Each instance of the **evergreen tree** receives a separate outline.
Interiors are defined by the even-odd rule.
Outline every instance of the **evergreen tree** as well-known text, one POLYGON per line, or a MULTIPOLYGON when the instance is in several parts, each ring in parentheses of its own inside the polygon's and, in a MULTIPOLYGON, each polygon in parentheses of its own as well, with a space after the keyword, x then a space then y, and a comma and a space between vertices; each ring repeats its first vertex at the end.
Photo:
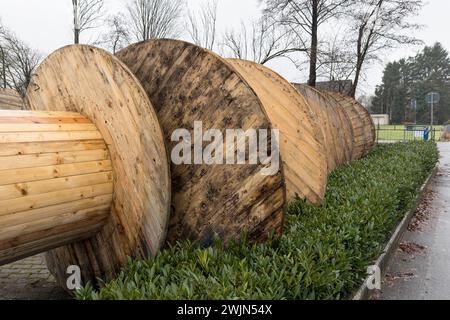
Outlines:
POLYGON ((389 114, 392 123, 397 123, 412 122, 417 119, 417 123, 426 124, 430 123, 431 119, 430 108, 426 102, 426 95, 432 91, 441 93, 441 101, 436 105, 435 112, 436 124, 441 124, 450 120, 450 60, 448 52, 444 49, 440 43, 436 43, 434 46, 426 47, 414 57, 393 62, 388 64, 385 69, 381 85, 377 86, 373 103, 373 111, 379 113, 389 114), (417 110, 413 110, 411 100, 417 100, 417 110))

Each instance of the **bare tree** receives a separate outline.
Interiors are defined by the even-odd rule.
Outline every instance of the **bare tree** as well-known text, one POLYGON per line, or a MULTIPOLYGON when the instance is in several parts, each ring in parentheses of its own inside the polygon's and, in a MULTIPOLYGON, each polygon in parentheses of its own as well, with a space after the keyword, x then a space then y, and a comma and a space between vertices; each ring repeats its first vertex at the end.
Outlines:
POLYGON ((80 36, 82 32, 91 29, 98 27, 99 26, 95 24, 100 21, 102 17, 102 12, 104 4, 104 0, 72 0, 73 7, 74 29, 74 43, 79 45, 80 41, 80 36))
POLYGON ((296 42, 294 38, 290 36, 290 32, 280 26, 267 15, 263 15, 260 19, 253 23, 249 32, 246 25, 242 22, 240 30, 229 30, 225 33, 222 45, 226 55, 241 59, 252 60, 261 64, 265 64, 274 59, 282 57, 290 59, 290 54, 297 52, 305 52, 307 49, 300 44, 296 42))
POLYGON ((201 9, 199 15, 198 15, 193 12, 189 12, 189 20, 186 27, 190 36, 194 43, 210 50, 214 50, 216 44, 217 32, 217 22, 218 0, 205 0, 202 4, 201 9))
POLYGON ((179 32, 179 23, 184 7, 184 2, 179 0, 133 0, 131 4, 128 5, 128 18, 133 36, 138 41, 143 41, 154 38, 177 37, 177 33, 179 32))
POLYGON ((356 30, 355 42, 356 48, 356 52, 355 74, 353 83, 352 94, 355 97, 364 64, 370 61, 378 58, 379 52, 400 45, 411 45, 423 43, 412 35, 411 31, 418 29, 420 25, 408 22, 409 18, 418 14, 423 5, 423 0, 361 0, 352 11, 351 19, 353 20, 353 30, 356 30))
POLYGON ((106 24, 108 32, 104 34, 101 38, 100 44, 104 46, 114 54, 125 47, 130 44, 131 40, 131 35, 126 25, 125 18, 121 13, 117 15, 111 16, 106 20, 106 24))
POLYGON ((328 81, 332 81, 349 80, 355 72, 355 64, 356 58, 352 49, 351 43, 347 36, 346 30, 339 29, 332 35, 330 35, 328 39, 323 41, 319 45, 320 49, 318 53, 317 76, 328 81))
POLYGON ((320 26, 334 18, 336 18, 345 13, 348 8, 355 0, 266 0, 266 6, 265 13, 277 18, 278 23, 288 28, 297 38, 297 42, 302 43, 308 48, 309 64, 309 77, 308 84, 312 86, 316 86, 317 76, 317 70, 319 50, 319 30, 320 26))
POLYGON ((0 46, 1 50, 3 86, 16 89, 20 94, 24 96, 34 70, 41 60, 41 56, 4 27, 0 26, 0 46))

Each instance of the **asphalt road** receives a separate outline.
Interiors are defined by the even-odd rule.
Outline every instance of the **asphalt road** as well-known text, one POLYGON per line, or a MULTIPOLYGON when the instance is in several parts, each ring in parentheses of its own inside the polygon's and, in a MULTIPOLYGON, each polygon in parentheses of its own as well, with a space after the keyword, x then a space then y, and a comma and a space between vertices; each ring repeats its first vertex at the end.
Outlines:
POLYGON ((439 147, 441 154, 441 159, 438 174, 432 183, 431 187, 403 238, 397 251, 390 264, 382 287, 382 291, 377 295, 376 299, 387 300, 450 300, 450 143, 440 143, 439 147))

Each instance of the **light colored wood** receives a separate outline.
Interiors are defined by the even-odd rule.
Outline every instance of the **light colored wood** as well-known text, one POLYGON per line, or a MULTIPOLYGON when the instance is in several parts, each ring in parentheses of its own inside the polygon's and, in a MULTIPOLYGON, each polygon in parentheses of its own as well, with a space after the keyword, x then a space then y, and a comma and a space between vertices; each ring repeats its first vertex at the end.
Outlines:
POLYGON ((2 216, 0 223, 0 227, 1 229, 18 225, 55 216, 62 214, 75 213, 81 210, 85 210, 90 208, 94 208, 111 204, 113 195, 112 194, 108 194, 91 198, 79 200, 41 208, 2 216))
POLYGON ((63 203, 90 198, 102 195, 113 194, 113 183, 106 183, 104 184, 94 185, 86 187, 77 188, 29 196, 26 197, 0 201, 0 217, 4 215, 29 210, 41 208, 63 203))
POLYGON ((12 156, 23 155, 40 154, 43 150, 47 153, 66 152, 84 151, 91 150, 107 149, 107 147, 103 140, 90 140, 88 141, 76 141, 64 142, 66 141, 58 142, 42 142, 38 144, 34 143, 17 143, 5 144, 0 150, 0 156, 12 156))
POLYGON ((314 88, 305 85, 301 85, 296 87, 315 111, 320 127, 322 128, 325 139, 325 145, 327 156, 328 168, 328 172, 331 172, 341 165, 346 163, 346 151, 348 148, 342 131, 345 126, 340 120, 340 116, 336 110, 334 110, 334 106, 327 96, 314 88))
POLYGON ((334 98, 341 106, 347 114, 351 124, 354 140, 353 150, 352 155, 352 160, 355 161, 360 159, 366 155, 366 151, 368 148, 367 144, 370 139, 367 135, 367 131, 365 127, 364 114, 359 111, 355 100, 347 96, 337 93, 327 92, 326 94, 334 98))
POLYGON ((103 184, 108 182, 112 182, 112 174, 109 172, 105 173, 99 173, 62 178, 17 184, 0 186, 0 201, 14 199, 39 194, 54 192, 61 190, 72 189, 94 185, 103 184))
POLYGON ((67 177, 88 174, 102 172, 112 172, 112 164, 110 160, 105 160, 103 161, 99 161, 76 163, 64 165, 60 165, 41 167, 34 167, 22 169, 4 170, 0 171, 0 180, 2 185, 6 185, 13 184, 30 182, 42 180, 46 180, 54 178, 67 177))
POLYGON ((36 119, 49 118, 56 120, 69 117, 80 119, 86 119, 85 117, 71 113, 53 113, 26 111, 0 111, 0 157, 0 263, 14 261, 33 254, 53 249, 62 244, 69 243, 81 237, 94 236, 93 230, 98 230, 101 224, 105 224, 111 210, 113 195, 113 176, 110 157, 105 142, 101 139, 101 135, 93 123, 64 125, 51 125, 52 132, 42 130, 41 125, 28 124, 24 126, 21 120, 16 123, 11 121, 16 118, 31 117, 36 119), (80 140, 79 132, 91 133, 91 140, 80 140), (57 133, 60 141, 54 142, 57 133), (78 230, 76 234, 66 230, 78 230), (81 125, 86 131, 79 131, 81 125), (28 139, 31 137, 39 137, 39 139, 28 139), (37 242, 38 246, 33 245, 37 242))
POLYGON ((324 199, 327 181, 327 157, 324 138, 317 117, 303 96, 284 79, 273 71, 261 65, 249 61, 230 59, 227 61, 236 68, 241 75, 249 84, 259 97, 266 113, 275 128, 280 129, 280 149, 283 160, 283 167, 287 190, 288 200, 293 200, 296 195, 313 203, 319 203, 324 199))
POLYGON ((108 150, 104 149, 102 150, 94 150, 70 152, 52 153, 47 153, 27 155, 11 156, 2 157, 0 164, 0 170, 7 170, 33 167, 32 168, 56 165, 74 163, 98 161, 107 160, 109 157, 108 150))
POLYGON ((95 125, 91 124, 2 124, 0 133, 3 132, 9 133, 14 132, 42 132, 63 131, 97 131, 95 125))
MULTIPOLYGON (((153 40, 135 44, 116 54, 134 73, 141 82, 157 111, 169 151, 178 143, 171 141, 171 136, 175 129, 186 129, 193 133, 194 121, 202 121, 204 131, 217 128, 225 135, 227 129, 271 129, 271 123, 266 115, 261 101, 251 87, 234 67, 222 58, 207 50, 185 42, 173 40, 153 40)), ((205 165, 172 165, 172 212, 168 235, 168 240, 172 244, 180 240, 189 239, 203 245, 212 245, 215 234, 226 243, 241 236, 247 230, 250 241, 265 241, 272 230, 278 237, 281 233, 285 202, 285 188, 281 169, 273 176, 263 176, 261 172, 265 166, 261 165, 217 165, 213 166, 205 165)))
POLYGON ((25 108, 24 102, 22 98, 18 92, 12 89, 6 89, 0 88, 0 109, 13 110, 21 110, 25 108))
MULTIPOLYGON (((170 186, 168 158, 161 129, 155 112, 146 94, 135 77, 118 59, 104 51, 93 47, 80 45, 64 47, 46 58, 36 71, 27 92, 27 104, 34 110, 57 112, 78 112, 93 122, 99 130, 109 149, 114 171, 114 199, 111 213, 106 224, 97 235, 85 241, 75 243, 53 250, 47 254, 47 261, 51 271, 63 285, 66 280, 65 269, 70 265, 80 265, 85 280, 95 283, 97 279, 113 277, 129 256, 144 258, 155 255, 163 245, 165 240, 170 210, 170 186)), ((61 121, 55 123, 83 123, 80 118, 68 117, 65 122, 61 121)), ((45 121, 34 122, 42 124, 52 124, 50 117, 45 121)), ((27 121, 35 121, 32 116, 27 121)))
POLYGON ((14 132, 4 133, 6 132, 0 133, 0 143, 18 143, 50 141, 57 141, 80 140, 95 140, 102 139, 100 132, 96 131, 86 131, 74 132, 68 131, 66 132, 28 132, 20 133, 14 132))
POLYGON ((22 236, 36 233, 43 230, 51 230, 59 226, 72 224, 81 221, 98 218, 105 219, 108 217, 111 208, 110 203, 103 206, 85 209, 77 212, 62 213, 45 219, 36 219, 30 222, 24 223, 19 225, 9 226, 2 229, 2 233, 0 235, 0 250, 8 249, 12 238, 16 245, 21 245, 43 238, 39 236, 32 238, 26 237, 26 240, 21 241, 22 236))

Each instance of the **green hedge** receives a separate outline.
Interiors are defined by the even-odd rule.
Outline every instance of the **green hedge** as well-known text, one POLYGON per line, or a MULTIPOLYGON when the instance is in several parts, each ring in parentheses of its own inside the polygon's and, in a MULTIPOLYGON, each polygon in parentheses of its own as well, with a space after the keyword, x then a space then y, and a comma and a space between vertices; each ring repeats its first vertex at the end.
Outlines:
POLYGON ((116 280, 105 284, 99 292, 88 287, 78 292, 78 299, 348 299, 362 283, 367 269, 379 256, 392 231, 414 203, 417 192, 438 161, 438 151, 435 144, 407 143, 379 146, 366 159, 339 169, 331 175, 325 203, 320 206, 313 206, 299 200, 291 205, 286 219, 285 232, 280 240, 253 246, 243 240, 224 250, 217 242, 215 248, 203 249, 186 242, 165 250, 152 260, 130 262, 116 280))

